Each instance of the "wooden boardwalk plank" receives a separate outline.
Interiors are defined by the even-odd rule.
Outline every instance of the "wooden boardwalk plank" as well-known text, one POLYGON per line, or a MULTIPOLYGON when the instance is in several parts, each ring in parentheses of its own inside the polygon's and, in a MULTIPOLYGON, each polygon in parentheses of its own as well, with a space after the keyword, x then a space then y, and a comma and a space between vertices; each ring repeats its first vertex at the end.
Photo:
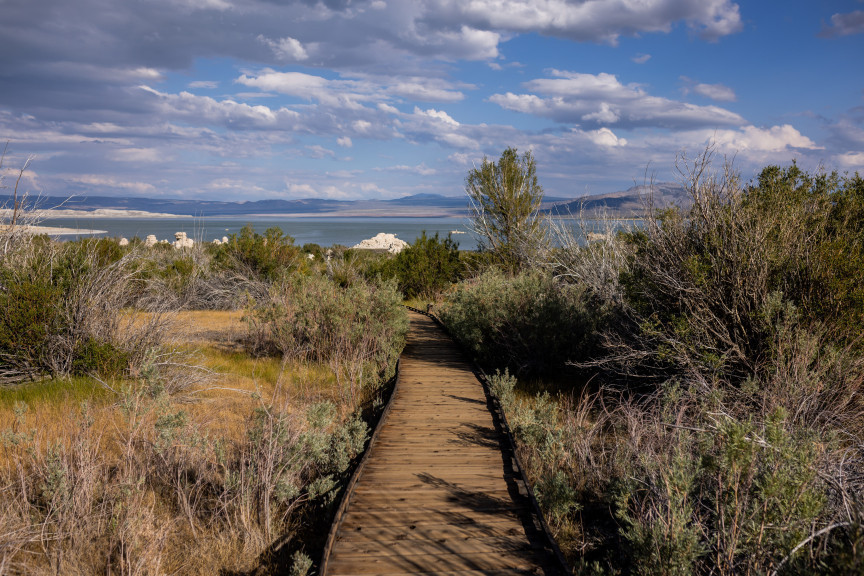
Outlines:
POLYGON ((399 380, 385 421, 381 425, 347 500, 347 507, 337 522, 333 543, 323 567, 325 576, 362 574, 413 575, 425 574, 524 575, 554 574, 547 551, 538 541, 539 533, 531 518, 530 506, 509 452, 509 445, 493 419, 482 387, 456 347, 430 318, 411 312, 411 326, 406 347, 400 359, 399 380))

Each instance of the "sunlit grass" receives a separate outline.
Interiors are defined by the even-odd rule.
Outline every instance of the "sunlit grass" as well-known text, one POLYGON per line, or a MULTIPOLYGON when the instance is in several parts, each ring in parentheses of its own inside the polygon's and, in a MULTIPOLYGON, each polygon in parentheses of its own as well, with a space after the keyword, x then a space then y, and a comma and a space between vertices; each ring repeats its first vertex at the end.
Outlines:
POLYGON ((25 403, 31 406, 44 405, 69 404, 77 405, 86 401, 95 404, 109 402, 113 399, 113 393, 93 378, 85 377, 68 377, 70 378, 47 379, 40 381, 26 383, 10 387, 0 387, 0 415, 4 413, 19 403, 25 403))

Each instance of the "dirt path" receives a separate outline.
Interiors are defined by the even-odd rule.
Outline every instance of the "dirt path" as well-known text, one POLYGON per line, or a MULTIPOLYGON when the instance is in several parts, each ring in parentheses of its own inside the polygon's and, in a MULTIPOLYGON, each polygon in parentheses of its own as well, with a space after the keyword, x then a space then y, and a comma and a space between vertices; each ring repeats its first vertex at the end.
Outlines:
POLYGON ((326 576, 357 574, 557 574, 552 556, 530 514, 530 503, 514 465, 509 443, 495 422, 482 387, 456 347, 430 318, 411 312, 411 330, 400 363, 399 379, 393 401, 347 500, 347 507, 337 521, 333 546, 322 567, 326 576))

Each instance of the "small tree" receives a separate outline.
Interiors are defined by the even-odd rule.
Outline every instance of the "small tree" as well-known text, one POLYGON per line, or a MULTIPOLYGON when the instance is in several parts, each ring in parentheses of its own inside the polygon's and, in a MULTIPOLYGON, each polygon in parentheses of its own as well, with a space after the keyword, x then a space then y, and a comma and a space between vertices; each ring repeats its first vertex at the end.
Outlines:
POLYGON ((393 261, 400 288, 407 298, 419 297, 433 299, 460 279, 463 267, 458 250, 458 245, 449 234, 442 241, 437 232, 430 238, 425 231, 408 247, 399 253, 393 261))
POLYGON ((473 230, 478 239, 479 249, 491 251, 505 271, 513 273, 536 261, 545 251, 548 245, 547 233, 539 216, 539 209, 543 199, 543 191, 538 182, 534 157, 529 150, 520 157, 516 149, 511 147, 505 150, 497 164, 484 157, 481 166, 470 171, 466 179, 466 189, 472 209, 471 217, 473 230))

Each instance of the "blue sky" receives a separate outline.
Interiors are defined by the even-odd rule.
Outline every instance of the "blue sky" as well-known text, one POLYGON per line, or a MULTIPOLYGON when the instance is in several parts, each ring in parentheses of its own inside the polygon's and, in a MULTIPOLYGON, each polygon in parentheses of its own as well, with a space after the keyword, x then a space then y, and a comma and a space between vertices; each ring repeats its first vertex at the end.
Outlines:
POLYGON ((736 2, 721 0, 0 0, 0 139, 9 141, 8 169, 35 155, 23 185, 34 195, 85 194, 239 200, 270 198, 391 198, 417 193, 462 194, 465 175, 485 156, 496 158, 507 146, 533 151, 546 195, 569 197, 624 189, 652 174, 659 181, 675 181, 675 157, 684 152, 691 156, 713 142, 718 160, 729 156, 746 181, 766 165, 796 162, 810 170, 864 171, 864 1, 736 2))

